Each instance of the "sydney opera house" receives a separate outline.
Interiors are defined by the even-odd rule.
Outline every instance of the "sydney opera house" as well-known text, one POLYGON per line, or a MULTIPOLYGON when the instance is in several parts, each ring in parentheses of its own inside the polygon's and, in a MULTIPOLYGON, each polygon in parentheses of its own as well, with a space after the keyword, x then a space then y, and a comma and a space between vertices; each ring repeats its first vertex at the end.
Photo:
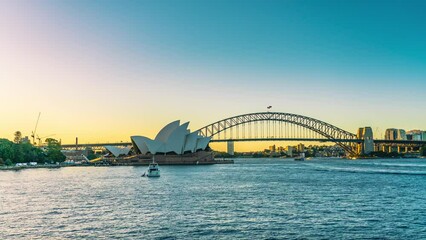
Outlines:
POLYGON ((209 164, 216 163, 213 157, 213 154, 209 147, 210 137, 201 136, 198 131, 192 132, 188 129, 189 121, 181 125, 179 120, 177 120, 168 124, 160 130, 154 139, 143 136, 131 136, 132 150, 124 148, 105 147, 115 157, 128 155, 130 151, 134 154, 125 158, 125 160, 121 160, 121 163, 125 164, 126 162, 134 165, 141 164, 146 164, 150 162, 154 156, 156 162, 160 164, 209 164))
POLYGON ((194 153, 198 151, 206 150, 206 149, 211 138, 207 137, 200 136, 198 131, 192 132, 192 134, 188 128, 189 122, 185 123, 181 125, 179 120, 167 124, 157 135, 153 140, 149 138, 142 136, 132 136, 131 139, 134 149, 137 154, 141 154, 145 155, 149 153, 154 155, 161 154, 171 154, 180 155, 188 153, 194 153))

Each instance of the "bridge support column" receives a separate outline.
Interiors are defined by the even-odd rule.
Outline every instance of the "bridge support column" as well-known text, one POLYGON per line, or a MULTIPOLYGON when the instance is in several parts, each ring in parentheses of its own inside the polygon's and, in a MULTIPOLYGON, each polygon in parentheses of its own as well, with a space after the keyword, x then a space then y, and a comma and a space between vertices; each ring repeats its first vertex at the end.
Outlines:
POLYGON ((381 149, 381 145, 379 144, 375 144, 374 149, 374 151, 379 152, 381 149))
POLYGON ((228 154, 233 156, 235 154, 234 149, 234 142, 232 141, 228 141, 227 144, 227 152, 228 154))
POLYGON ((391 146, 387 145, 383 145, 382 147, 382 151, 387 153, 391 152, 391 146))

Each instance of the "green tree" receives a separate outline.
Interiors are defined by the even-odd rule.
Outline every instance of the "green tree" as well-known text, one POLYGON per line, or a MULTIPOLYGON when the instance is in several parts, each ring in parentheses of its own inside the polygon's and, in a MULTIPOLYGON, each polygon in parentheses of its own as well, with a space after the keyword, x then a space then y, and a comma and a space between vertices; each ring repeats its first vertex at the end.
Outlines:
POLYGON ((14 134, 14 143, 18 144, 22 142, 22 133, 20 131, 16 131, 14 134))
POLYGON ((55 139, 51 138, 48 138, 44 141, 47 143, 46 154, 47 160, 51 161, 52 162, 61 162, 65 161, 66 157, 61 151, 61 146, 59 142, 55 139))
MULTIPOLYGON (((12 142, 6 139, 0 139, 0 158, 9 160, 13 163, 29 162, 33 162, 35 161, 39 163, 44 163, 46 160, 46 155, 43 150, 39 148, 34 146, 28 142, 21 142, 18 144, 12 142)), ((59 147, 59 154, 60 152, 60 145, 59 147)))
POLYGON ((37 147, 34 147, 31 143, 27 142, 24 142, 20 144, 23 151, 24 157, 24 161, 27 162, 32 162, 45 163, 46 159, 46 155, 42 149, 37 147))
POLYGON ((19 163, 26 162, 24 158, 24 154, 21 144, 14 144, 13 143, 12 148, 14 152, 14 159, 13 159, 15 163, 19 163))
POLYGON ((422 156, 426 156, 426 146, 423 146, 420 150, 420 155, 422 156))
POLYGON ((15 153, 13 147, 14 143, 6 139, 0 139, 0 157, 4 159, 15 159, 15 153))
POLYGON ((7 159, 5 162, 6 167, 7 166, 9 166, 13 165, 13 162, 9 159, 7 159))

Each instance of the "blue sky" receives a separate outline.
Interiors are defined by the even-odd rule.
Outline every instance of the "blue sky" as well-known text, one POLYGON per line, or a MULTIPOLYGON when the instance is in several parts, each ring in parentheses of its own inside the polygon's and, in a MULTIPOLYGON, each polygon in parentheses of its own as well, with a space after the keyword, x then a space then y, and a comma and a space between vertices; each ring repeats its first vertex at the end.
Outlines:
POLYGON ((401 65, 402 70, 421 70, 424 65, 426 50, 424 42, 426 37, 425 16, 426 3, 422 1, 417 2, 413 1, 132 1, 128 2, 118 1, 70 1, 58 3, 56 10, 78 17, 81 24, 88 24, 95 32, 117 34, 114 38, 115 43, 134 47, 136 51, 146 46, 153 51, 178 58, 196 62, 201 61, 206 64, 221 65, 235 64, 240 67, 256 65, 260 67, 297 69, 304 72, 308 66, 320 70, 331 68, 335 71, 339 69, 343 72, 359 73, 359 67, 369 72, 392 72, 394 65, 401 65))
MULTIPOLYGON (((34 1, 2 1, 0 5, 2 36, 0 44, 7 53, 0 60, 6 92, 12 92, 19 87, 23 90, 22 105, 5 109, 6 113, 20 111, 14 118, 7 118, 4 125, 18 122, 28 130, 33 123, 26 125, 25 118, 40 111, 45 112, 50 132, 57 132, 71 141, 75 135, 84 136, 93 141, 92 136, 102 136, 110 124, 126 125, 126 129, 103 137, 103 139, 121 139, 135 133, 146 135, 145 130, 153 133, 163 125, 176 119, 189 120, 197 128, 223 118, 243 113, 262 111, 271 104, 276 111, 298 113, 317 118, 354 132, 357 127, 368 125, 384 129, 389 127, 426 129, 426 114, 422 109, 426 102, 424 91, 426 82, 426 1, 166 1, 34 1), (89 119, 80 119, 75 122, 82 126, 81 131, 57 123, 62 115, 57 108, 67 108, 67 119, 82 113, 89 119), (114 117, 103 126, 88 120, 110 111, 113 107, 121 117, 114 117), (30 94, 36 86, 43 97, 35 99, 30 94), (128 109, 144 109, 145 115, 128 109), (34 84, 34 77, 41 83, 34 84), (80 93, 76 99, 73 92, 80 93), (137 126, 142 122, 144 127, 137 126)), ((0 133, 12 131, 14 127, 0 129, 0 133)), ((2 101, 14 96, 5 94, 2 101)))
MULTIPOLYGON (((57 3, 53 10, 62 14, 79 17, 70 21, 106 38, 103 42, 106 46, 122 52, 117 54, 124 59, 133 59, 136 63, 141 56, 149 56, 151 63, 155 63, 172 71, 190 70, 191 66, 206 72, 227 72, 235 74, 259 75, 266 78, 236 78, 231 81, 235 84, 251 84, 256 89, 258 84, 292 83, 292 77, 296 80, 302 76, 305 83, 316 85, 342 85, 335 90, 353 89, 357 86, 369 86, 373 88, 385 88, 386 92, 399 90, 408 83, 425 86, 426 41, 425 15, 426 3, 421 1, 223 1, 132 1, 128 2, 116 1, 71 1, 57 3)), ((376 94, 380 95, 380 89, 375 89, 376 94)))

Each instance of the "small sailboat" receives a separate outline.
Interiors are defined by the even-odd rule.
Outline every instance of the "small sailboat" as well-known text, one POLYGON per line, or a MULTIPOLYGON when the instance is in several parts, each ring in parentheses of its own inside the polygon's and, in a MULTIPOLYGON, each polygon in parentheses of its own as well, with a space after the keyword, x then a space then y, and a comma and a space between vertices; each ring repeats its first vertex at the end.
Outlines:
POLYGON ((159 166, 155 161, 153 155, 153 159, 152 163, 149 164, 147 171, 142 174, 142 177, 160 177, 160 173, 159 166))

